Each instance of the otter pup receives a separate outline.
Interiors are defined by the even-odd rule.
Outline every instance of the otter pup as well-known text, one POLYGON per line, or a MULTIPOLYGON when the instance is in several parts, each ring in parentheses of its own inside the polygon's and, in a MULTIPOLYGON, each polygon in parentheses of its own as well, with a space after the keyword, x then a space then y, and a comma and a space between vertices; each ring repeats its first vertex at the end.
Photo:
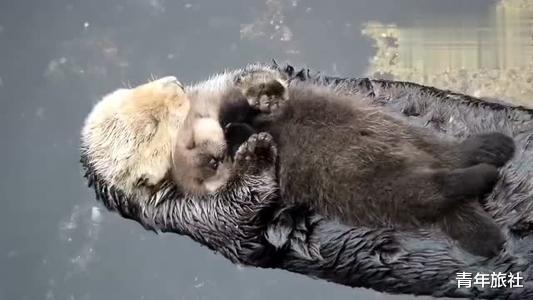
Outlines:
POLYGON ((209 101, 216 101, 216 99, 199 98, 191 95, 191 104, 190 109, 184 121, 184 125, 178 130, 177 138, 173 146, 172 157, 172 175, 175 183, 185 192, 201 195, 214 192, 224 185, 229 179, 231 171, 231 162, 227 153, 227 145, 224 133, 217 119, 212 117, 218 105, 206 106, 209 101))
POLYGON ((321 214, 339 219, 346 224, 360 226, 391 226, 408 229, 430 226, 439 227, 468 251, 477 255, 492 256, 500 251, 504 241, 502 232, 477 201, 477 197, 491 190, 498 177, 498 168, 506 163, 514 154, 514 141, 509 137, 498 132, 474 136, 460 143, 439 141, 423 128, 414 128, 380 108, 368 105, 355 97, 342 96, 327 88, 308 84, 294 84, 288 87, 281 79, 255 72, 241 74, 235 81, 235 87, 224 94, 215 103, 221 107, 210 117, 227 127, 226 137, 231 143, 242 139, 242 133, 267 132, 272 135, 279 152, 277 174, 282 201, 311 207, 321 214))
MULTIPOLYGON (((238 90, 220 83, 213 89, 202 86, 191 89, 187 93, 190 104, 190 108, 181 127, 178 131, 173 147, 172 156, 172 174, 174 182, 184 191, 192 194, 201 195, 215 192, 225 185, 234 172, 232 161, 240 145, 256 132, 244 122, 250 122, 255 114, 246 101, 242 101, 238 90), (226 96, 220 97, 220 90, 226 91, 226 96), (222 128, 220 124, 227 124, 226 128, 222 128), (240 121, 239 125, 234 121, 240 121), (235 123, 230 124, 230 120, 235 123)), ((253 82, 282 75, 275 70, 252 65, 248 70, 241 71, 237 74, 248 74, 251 69, 260 72, 254 72, 257 76, 253 82)), ((282 86, 279 90, 272 91, 286 97, 286 86, 282 86)))

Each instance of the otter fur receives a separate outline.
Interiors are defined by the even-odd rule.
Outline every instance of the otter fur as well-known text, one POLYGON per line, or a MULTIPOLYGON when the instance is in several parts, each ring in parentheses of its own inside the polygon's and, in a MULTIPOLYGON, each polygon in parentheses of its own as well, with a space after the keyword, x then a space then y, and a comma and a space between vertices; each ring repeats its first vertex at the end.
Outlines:
MULTIPOLYGON (((176 135, 172 153, 172 175, 175 183, 185 192, 200 195, 208 194, 216 191, 225 185, 234 172, 232 168, 232 160, 239 146, 251 136, 253 132, 249 131, 242 135, 244 128, 234 129, 239 125, 234 124, 232 130, 237 135, 227 144, 225 131, 220 124, 229 122, 224 117, 229 117, 233 120, 238 119, 245 122, 250 116, 251 111, 246 111, 247 104, 239 101, 239 97, 232 101, 233 85, 229 85, 230 81, 219 81, 214 78, 187 91, 187 95, 190 101, 190 108, 183 123, 176 135), (221 92, 228 91, 226 95, 221 97, 221 92), (223 106, 220 101, 225 101, 223 106), (232 146, 228 150, 228 145, 232 146)), ((281 77, 280 73, 274 69, 264 67, 260 65, 251 65, 244 73, 253 73, 265 80, 272 77, 281 77)), ((282 93, 286 92, 285 85, 278 92, 282 93)), ((252 83, 256 81, 246 81, 241 84, 252 83)), ((253 92, 254 86, 249 86, 249 90, 253 92)), ((226 75, 219 78, 227 78, 226 75)))
POLYGON ((231 161, 227 153, 227 145, 224 133, 217 119, 210 117, 214 114, 210 111, 211 107, 204 107, 203 103, 206 103, 207 99, 203 98, 197 99, 193 96, 191 103, 191 107, 185 119, 184 124, 178 131, 176 140, 173 147, 172 156, 172 173, 174 182, 182 188, 185 192, 197 194, 205 194, 214 192, 227 183, 231 174, 231 161))
POLYGON ((85 121, 82 131, 81 147, 84 154, 93 164, 95 171, 99 173, 103 180, 114 186, 120 186, 123 191, 128 194, 136 194, 140 199, 157 191, 158 187, 168 176, 172 164, 171 157, 173 140, 189 109, 189 100, 180 82, 174 76, 169 76, 129 89, 119 89, 107 95, 97 103, 85 121))
MULTIPOLYGON (((447 297, 491 299, 532 299, 530 262, 532 201, 531 176, 532 147, 530 141, 533 130, 532 111, 527 109, 489 103, 469 96, 410 83, 359 78, 340 78, 312 74, 308 69, 298 70, 289 66, 277 69, 297 81, 316 83, 334 88, 340 93, 361 96, 365 102, 388 108, 411 124, 424 124, 434 133, 461 140, 469 136, 494 130, 512 135, 517 140, 518 150, 512 162, 502 169, 499 181, 492 193, 483 198, 483 205, 506 231, 507 243, 497 259, 475 258, 459 249, 437 230, 378 229, 361 227, 350 227, 299 209, 289 209, 284 205, 275 219, 257 218, 260 212, 270 206, 275 184, 257 180, 266 177, 252 177, 247 181, 239 183, 239 194, 216 194, 201 198, 180 193, 172 182, 167 181, 157 192, 155 201, 134 189, 133 193, 125 192, 122 186, 111 184, 103 174, 112 173, 119 164, 103 164, 97 160, 110 155, 109 149, 121 149, 119 143, 113 148, 83 143, 81 161, 88 184, 96 193, 96 198, 108 208, 125 218, 132 219, 148 229, 185 235, 236 263, 290 271, 352 287, 362 287, 394 294, 431 295, 435 297, 447 297), (480 288, 476 286, 458 288, 455 278, 458 271, 487 273, 496 272, 523 272, 525 288, 480 288), (287 237, 284 244, 277 239, 263 239, 267 227, 269 237, 287 237), (99 150, 104 152, 91 156, 87 154, 99 150), (256 253, 274 247, 279 250, 256 253), (300 223, 290 217, 303 217, 300 223)), ((186 88, 213 95, 220 94, 233 85, 235 76, 247 71, 248 67, 213 76, 208 80, 186 88)), ((117 133, 127 135, 144 133, 136 131, 117 133)), ((90 120, 99 120, 94 115, 90 120)), ((84 131, 82 135, 92 133, 84 131)))
POLYGON ((510 137, 497 133, 474 136, 461 143, 438 140, 422 128, 409 126, 380 108, 368 105, 354 97, 341 96, 326 88, 304 84, 296 84, 287 89, 283 81, 263 72, 250 72, 237 79, 235 88, 222 95, 222 100, 215 103, 223 106, 215 116, 227 129, 227 137, 231 145, 242 129, 250 133, 255 130, 272 134, 280 154, 277 177, 283 202, 307 205, 323 215, 339 219, 344 223, 356 226, 398 227, 404 229, 412 229, 428 226, 439 227, 468 251, 481 256, 493 256, 501 250, 504 238, 496 223, 481 207, 478 197, 491 190, 498 177, 497 168, 505 164, 514 154, 514 142, 510 137), (241 122, 251 117, 242 117, 255 110, 250 125, 241 122), (245 108, 246 113, 236 113, 235 107, 245 108), (250 107, 234 104, 248 102, 250 107))
POLYGON ((220 126, 215 120, 208 118, 199 118, 193 120, 191 125, 192 133, 183 140, 178 140, 174 146, 172 155, 173 159, 172 172, 175 182, 186 192, 198 194, 204 194, 214 192, 226 183, 229 179, 231 168, 228 166, 232 163, 227 155, 225 136, 220 126))

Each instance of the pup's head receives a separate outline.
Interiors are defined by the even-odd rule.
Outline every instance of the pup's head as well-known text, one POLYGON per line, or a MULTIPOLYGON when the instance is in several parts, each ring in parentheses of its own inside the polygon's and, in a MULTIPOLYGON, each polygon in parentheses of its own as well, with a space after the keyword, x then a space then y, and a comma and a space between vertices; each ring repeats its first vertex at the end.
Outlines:
POLYGON ((171 168, 172 141, 178 129, 183 122, 189 110, 189 101, 181 85, 175 77, 166 77, 129 89, 119 89, 105 96, 93 109, 86 120, 82 132, 82 158, 95 174, 110 186, 114 186, 119 188, 128 195, 146 196, 166 178, 171 168))
POLYGON ((218 121, 215 118, 195 116, 193 115, 188 116, 183 127, 179 130, 178 137, 174 146, 172 171, 174 182, 180 186, 187 192, 197 194, 205 194, 215 192, 228 181, 231 173, 231 162, 228 155, 227 146, 224 133, 218 121))

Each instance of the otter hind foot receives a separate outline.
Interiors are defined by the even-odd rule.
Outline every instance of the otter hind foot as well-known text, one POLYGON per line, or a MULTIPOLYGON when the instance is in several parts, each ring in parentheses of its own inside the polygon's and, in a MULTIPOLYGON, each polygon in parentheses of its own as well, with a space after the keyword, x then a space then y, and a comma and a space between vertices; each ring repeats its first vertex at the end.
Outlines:
POLYGON ((445 194, 448 198, 473 198, 491 192, 498 179, 499 174, 497 168, 492 165, 483 163, 466 168, 458 169, 443 174, 443 187, 445 194))
POLYGON ((469 204, 462 209, 447 215, 444 219, 444 230, 449 236, 457 241, 460 247, 472 254, 489 258, 498 255, 504 247, 505 238, 501 230, 492 218, 477 202, 473 204, 469 204))
POLYGON ((495 132, 491 133, 481 134, 470 137, 461 143, 459 147, 464 156, 464 162, 466 166, 477 165, 475 164, 485 163, 493 165, 497 167, 501 167, 507 163, 513 156, 515 151, 515 144, 513 139, 505 134, 495 132))

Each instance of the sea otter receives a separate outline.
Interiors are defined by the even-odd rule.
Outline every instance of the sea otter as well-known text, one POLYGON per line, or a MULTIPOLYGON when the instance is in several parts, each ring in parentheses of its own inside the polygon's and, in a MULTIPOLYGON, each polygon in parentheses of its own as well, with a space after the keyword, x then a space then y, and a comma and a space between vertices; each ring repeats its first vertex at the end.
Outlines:
MULTIPOLYGON (((293 241, 280 248, 284 254, 276 256, 276 264, 269 266, 354 287, 365 287, 383 292, 454 297, 499 298, 519 295, 519 299, 530 299, 531 289, 485 288, 458 288, 454 280, 457 270, 472 272, 523 271, 528 274, 528 239, 523 234, 530 233, 530 227, 519 236, 514 232, 510 233, 506 247, 510 251, 502 251, 498 259, 489 260, 475 259, 452 246, 437 230, 409 232, 391 229, 372 229, 345 226, 334 221, 324 220, 317 223, 283 223, 297 231, 289 232, 291 237, 314 245, 323 258, 310 258, 294 253, 295 249, 310 250, 293 241), (396 252, 389 245, 397 245, 396 241, 402 241, 396 252), (301 224, 311 225, 302 233, 301 224), (385 244, 388 250, 384 254, 381 247, 385 244)), ((303 74, 302 80, 335 86, 343 93, 364 95, 367 102, 389 107, 397 112, 414 115, 409 122, 415 123, 428 121, 428 126, 440 124, 434 131, 461 138, 486 130, 496 130, 512 134, 519 143, 519 150, 512 163, 506 165, 495 191, 486 197, 486 209, 499 218, 500 227, 517 224, 528 224, 531 218, 530 162, 531 112, 526 109, 492 104, 464 95, 411 83, 362 79, 350 79, 310 75, 305 78, 306 68, 301 72, 288 66, 278 69, 290 75, 303 74), (452 115, 454 121, 441 123, 437 117, 447 121, 452 115)), ((261 237, 265 223, 275 226, 270 220, 260 220, 257 227, 245 226, 265 204, 262 200, 258 203, 250 200, 245 192, 260 195, 256 189, 271 190, 264 183, 250 180, 241 186, 242 194, 227 195, 226 199, 215 201, 216 197, 199 200, 191 196, 174 192, 174 187, 169 184, 162 187, 156 196, 164 198, 156 205, 149 198, 120 193, 122 186, 110 185, 101 175, 113 172, 119 164, 101 164, 98 160, 113 154, 105 151, 119 149, 84 143, 81 156, 86 179, 100 201, 124 217, 133 219, 147 228, 190 236, 197 242, 215 250, 232 261, 245 264, 247 256, 242 249, 252 249, 242 239, 261 237), (243 207, 247 218, 241 218, 234 208, 243 207), (95 171, 93 165, 101 165, 108 169, 95 171), (87 156, 91 151, 103 151, 96 156, 87 156)), ((234 76, 247 68, 217 75, 199 84, 214 93, 233 85, 234 76)), ((132 131, 139 126, 114 129, 127 131, 122 134, 143 136, 144 131, 132 131)), ((121 93, 125 104, 134 93, 121 93)), ((253 249, 271 245, 263 241, 254 245, 253 249)), ((293 212, 315 219, 299 210, 293 212)), ((257 267, 258 259, 247 261, 257 267)), ((101 140, 92 140, 99 143, 107 138, 100 135, 101 140)), ((91 116, 91 120, 97 120, 96 116, 91 116)))
MULTIPOLYGON (((219 141, 225 144, 224 136, 218 123, 213 124, 211 119, 203 117, 211 108, 203 105, 195 94, 200 95, 211 104, 216 100, 208 97, 210 89, 202 88, 195 93, 194 86, 188 94, 175 76, 167 76, 129 89, 125 88, 116 90, 103 97, 95 106, 86 119, 82 131, 81 148, 83 158, 91 162, 91 168, 108 186, 120 187, 121 192, 135 199, 161 199, 160 195, 156 195, 163 185, 177 180, 177 185, 181 191, 197 194, 196 190, 187 190, 183 188, 195 185, 197 176, 192 171, 208 172, 210 163, 219 163, 218 157, 226 157, 225 148, 218 148, 219 141), (205 153, 217 153, 217 162, 198 160, 205 153), (187 150, 179 157, 172 147, 187 150), (190 168, 177 169, 171 166, 181 163, 190 168), (202 112, 202 116, 195 113, 202 112)), ((270 185, 274 180, 272 172, 267 172, 273 163, 276 151, 268 134, 260 134, 249 138, 247 143, 242 146, 238 155, 225 167, 226 172, 219 171, 218 175, 209 173, 210 177, 217 180, 203 182, 212 193, 228 182, 248 182, 250 178, 257 183, 264 183, 263 187, 243 187, 256 193, 258 198, 270 199, 277 188, 270 185), (256 173, 262 173, 263 179, 255 178, 256 173), (245 157, 247 161, 238 160, 245 157)), ((198 184, 195 189, 200 190, 204 185, 198 184)), ((230 193, 240 189, 236 186, 230 193)))
MULTIPOLYGON (((234 98, 228 94, 221 98, 221 92, 232 93, 236 91, 233 84, 228 85, 228 81, 217 81, 216 77, 204 83, 193 87, 187 91, 190 107, 185 118, 176 135, 172 150, 172 175, 175 183, 185 192, 197 195, 202 195, 215 192, 226 184, 235 173, 233 169, 233 159, 239 146, 249 138, 254 132, 245 128, 244 123, 231 125, 231 141, 227 143, 228 129, 222 128, 220 124, 228 124, 229 120, 223 119, 227 117, 234 121, 238 119, 244 121, 253 113, 247 110, 249 106, 245 101, 230 101, 234 98)), ((253 84, 258 80, 257 76, 265 80, 275 77, 284 77, 276 70, 259 65, 252 65, 239 73, 247 74, 255 69, 256 80, 243 82, 253 84)), ((283 94, 286 90, 284 85, 278 92, 283 94)), ((253 89, 253 85, 248 87, 253 89)), ((219 78, 227 78, 223 76, 219 78)))
MULTIPOLYGON (((87 120, 82 133, 82 155, 92 162, 92 168, 107 182, 112 186, 116 186, 138 199, 152 199, 150 195, 157 191, 160 184, 168 179, 172 166, 172 149, 175 144, 174 139, 179 139, 178 130, 183 123, 190 106, 188 95, 195 95, 201 99, 207 95, 224 100, 221 96, 236 92, 231 88, 237 86, 244 87, 237 82, 228 78, 244 78, 243 75, 263 70, 271 72, 271 69, 259 66, 253 66, 228 74, 224 74, 192 87, 187 88, 187 96, 183 92, 181 86, 174 77, 164 78, 133 89, 122 89, 107 96, 94 108, 87 120)), ((270 197, 274 189, 257 187, 253 186, 240 188, 261 190, 270 197)), ((230 101, 239 112, 243 106, 241 101, 230 101)), ((218 119, 227 122, 232 121, 233 114, 224 120, 224 114, 218 119)), ((222 114, 228 106, 224 106, 214 111, 222 114)), ((241 121, 248 119, 248 113, 239 115, 241 121)), ((247 183, 269 182, 270 178, 264 178, 265 181, 255 180, 247 183)), ((228 191, 226 188, 216 192, 228 191)), ((262 161, 271 161, 270 158, 262 161)), ((266 145, 263 149, 269 149, 266 145)))
MULTIPOLYGON (((478 197, 489 191, 497 179, 498 169, 513 156, 515 142, 509 137, 499 133, 490 133, 471 137, 462 142, 443 141, 433 136, 423 128, 412 127, 380 108, 365 104, 355 97, 342 96, 327 88, 305 84, 294 84, 289 87, 274 73, 266 73, 260 70, 242 74, 236 78, 234 88, 227 89, 212 105, 220 107, 204 115, 220 122, 230 145, 240 140, 255 131, 271 133, 279 151, 277 176, 280 186, 281 199, 287 203, 308 205, 320 214, 339 219, 346 224, 358 226, 398 227, 406 230, 428 226, 438 226, 467 250, 477 255, 492 256, 500 251, 504 238, 499 228, 477 201, 478 197)), ((228 146, 218 136, 214 140, 225 150, 228 146)), ((210 181, 210 175, 205 172, 201 181, 210 181)))

